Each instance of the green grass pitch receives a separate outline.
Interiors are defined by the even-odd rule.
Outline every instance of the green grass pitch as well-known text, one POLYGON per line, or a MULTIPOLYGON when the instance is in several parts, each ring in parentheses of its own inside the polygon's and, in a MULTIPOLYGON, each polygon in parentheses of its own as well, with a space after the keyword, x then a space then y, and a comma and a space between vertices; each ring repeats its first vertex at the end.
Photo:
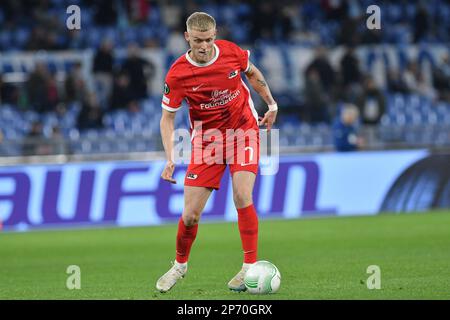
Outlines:
POLYGON ((191 254, 188 274, 169 293, 161 294, 155 288, 156 279, 170 268, 170 261, 174 259, 176 224, 155 227, 91 229, 59 231, 40 231, 25 233, 0 233, 0 299, 225 299, 446 299, 450 299, 450 212, 441 212, 410 214, 289 220, 260 220, 259 259, 271 261, 277 265, 282 275, 281 288, 276 294, 261 296, 232 292, 227 289, 226 283, 240 269, 242 256, 240 239, 236 223, 201 223, 191 254), (81 290, 70 290, 66 289, 66 281, 69 276, 66 272, 68 265, 78 265, 81 270, 81 290), (381 270, 381 289, 369 290, 365 284, 370 274, 366 273, 368 265, 378 265, 381 270))

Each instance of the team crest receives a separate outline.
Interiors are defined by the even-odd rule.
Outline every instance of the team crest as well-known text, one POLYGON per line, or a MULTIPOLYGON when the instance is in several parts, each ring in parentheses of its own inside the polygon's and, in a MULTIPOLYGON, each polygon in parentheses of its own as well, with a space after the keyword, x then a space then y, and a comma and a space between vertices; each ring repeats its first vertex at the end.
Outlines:
POLYGON ((238 70, 233 70, 235 71, 230 72, 230 75, 229 73, 228 79, 231 79, 238 75, 238 70))
POLYGON ((187 175, 187 179, 193 180, 197 179, 198 175, 193 173, 188 173, 187 175))
POLYGON ((167 83, 165 83, 164 86, 164 94, 166 94, 167 95, 170 91, 170 89, 167 83))

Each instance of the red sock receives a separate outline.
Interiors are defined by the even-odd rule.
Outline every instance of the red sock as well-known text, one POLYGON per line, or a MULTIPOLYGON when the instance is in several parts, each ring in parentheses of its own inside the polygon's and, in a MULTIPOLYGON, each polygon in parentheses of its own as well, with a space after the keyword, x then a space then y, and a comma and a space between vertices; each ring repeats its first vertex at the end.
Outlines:
POLYGON ((188 261, 189 256, 192 245, 196 237, 198 228, 198 224, 191 226, 185 226, 185 225, 181 217, 178 226, 177 238, 176 243, 176 261, 180 263, 184 263, 188 261))
POLYGON ((253 263, 257 261, 257 253, 258 231, 258 219, 256 211, 253 204, 245 208, 237 209, 238 213, 238 225, 244 253, 244 263, 253 263))

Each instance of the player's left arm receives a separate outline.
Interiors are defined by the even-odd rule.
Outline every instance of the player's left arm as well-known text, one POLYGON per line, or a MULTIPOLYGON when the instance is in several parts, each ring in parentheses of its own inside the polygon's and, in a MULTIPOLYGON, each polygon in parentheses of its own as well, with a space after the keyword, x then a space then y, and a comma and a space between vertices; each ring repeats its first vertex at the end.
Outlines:
POLYGON ((249 67, 245 73, 248 80, 253 89, 259 94, 269 107, 269 110, 265 114, 263 118, 260 122, 260 125, 266 125, 269 132, 274 123, 276 119, 278 109, 277 104, 272 96, 270 89, 262 73, 253 63, 249 62, 249 67))

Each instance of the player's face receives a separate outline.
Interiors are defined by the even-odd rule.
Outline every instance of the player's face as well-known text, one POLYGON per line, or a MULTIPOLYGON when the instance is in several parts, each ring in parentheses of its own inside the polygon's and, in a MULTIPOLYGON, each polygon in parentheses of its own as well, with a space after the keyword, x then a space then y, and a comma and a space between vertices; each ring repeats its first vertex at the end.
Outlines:
POLYGON ((185 37, 189 44, 191 49, 191 58, 195 61, 199 63, 207 63, 213 58, 214 54, 214 43, 216 35, 216 29, 210 29, 212 30, 204 31, 190 30, 189 32, 185 32, 185 37))

